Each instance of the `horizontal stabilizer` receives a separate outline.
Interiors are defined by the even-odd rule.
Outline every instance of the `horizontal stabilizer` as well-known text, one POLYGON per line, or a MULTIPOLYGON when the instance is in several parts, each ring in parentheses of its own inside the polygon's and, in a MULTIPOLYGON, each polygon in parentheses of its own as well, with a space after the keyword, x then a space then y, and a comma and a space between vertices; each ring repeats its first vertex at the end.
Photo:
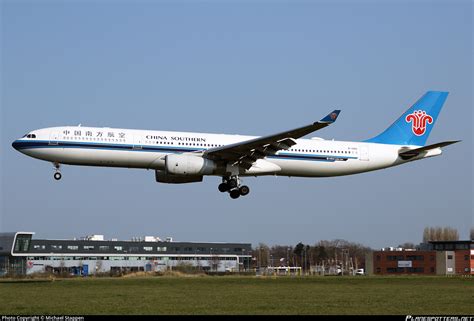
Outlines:
POLYGON ((426 146, 419 148, 413 149, 401 148, 399 152, 399 156, 403 159, 409 159, 417 156, 424 152, 437 148, 443 147, 456 143, 460 142, 460 140, 456 140, 458 141, 450 141, 442 142, 431 145, 426 146))

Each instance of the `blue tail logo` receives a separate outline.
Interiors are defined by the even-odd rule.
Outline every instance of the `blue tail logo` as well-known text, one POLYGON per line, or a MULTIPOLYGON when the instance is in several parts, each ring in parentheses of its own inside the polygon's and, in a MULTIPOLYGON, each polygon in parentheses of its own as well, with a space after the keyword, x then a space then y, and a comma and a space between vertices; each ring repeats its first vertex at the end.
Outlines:
POLYGON ((406 116, 405 120, 409 123, 412 122, 412 132, 417 136, 421 136, 425 134, 427 123, 432 125, 433 121, 433 118, 424 111, 418 110, 406 116))
POLYGON ((448 95, 448 92, 433 91, 429 91, 412 106, 398 119, 389 127, 383 132, 377 136, 365 141, 369 142, 385 144, 408 145, 424 146, 431 131, 435 123, 443 105, 448 95))

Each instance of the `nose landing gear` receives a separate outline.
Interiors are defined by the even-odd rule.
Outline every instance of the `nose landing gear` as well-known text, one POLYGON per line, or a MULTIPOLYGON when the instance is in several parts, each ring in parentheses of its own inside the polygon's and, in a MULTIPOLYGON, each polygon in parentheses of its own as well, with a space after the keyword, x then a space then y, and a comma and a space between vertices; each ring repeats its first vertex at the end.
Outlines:
POLYGON ((220 192, 228 192, 230 196, 232 199, 236 199, 240 197, 241 196, 245 196, 249 194, 250 190, 248 186, 244 185, 240 185, 240 180, 237 176, 227 177, 223 177, 222 182, 223 183, 219 184, 218 188, 220 192))
POLYGON ((55 172, 53 176, 55 180, 59 181, 62 177, 62 175, 60 171, 60 164, 58 163, 54 163, 55 172))

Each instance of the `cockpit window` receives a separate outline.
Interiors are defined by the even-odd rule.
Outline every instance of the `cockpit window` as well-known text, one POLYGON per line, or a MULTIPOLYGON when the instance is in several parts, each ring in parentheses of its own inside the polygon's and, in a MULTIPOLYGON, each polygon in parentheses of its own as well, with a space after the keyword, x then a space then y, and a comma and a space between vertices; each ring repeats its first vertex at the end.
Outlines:
MULTIPOLYGON (((36 138, 36 135, 34 134, 27 134, 26 137, 29 138, 36 138)), ((24 135, 23 137, 25 137, 24 135)))

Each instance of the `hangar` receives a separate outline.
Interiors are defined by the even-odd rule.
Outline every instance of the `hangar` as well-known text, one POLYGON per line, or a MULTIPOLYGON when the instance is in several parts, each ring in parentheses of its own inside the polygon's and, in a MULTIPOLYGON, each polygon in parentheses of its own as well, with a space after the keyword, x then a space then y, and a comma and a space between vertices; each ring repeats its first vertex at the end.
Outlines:
POLYGON ((73 275, 91 275, 99 273, 107 273, 116 274, 142 271, 157 272, 182 268, 192 268, 208 272, 239 272, 249 270, 251 262, 251 243, 174 242, 170 237, 163 241, 157 237, 148 236, 125 241, 113 240, 104 240, 103 235, 94 235, 78 239, 33 239, 34 232, 12 232, 10 233, 0 233, 0 275, 26 275, 36 273, 67 273, 73 275))

